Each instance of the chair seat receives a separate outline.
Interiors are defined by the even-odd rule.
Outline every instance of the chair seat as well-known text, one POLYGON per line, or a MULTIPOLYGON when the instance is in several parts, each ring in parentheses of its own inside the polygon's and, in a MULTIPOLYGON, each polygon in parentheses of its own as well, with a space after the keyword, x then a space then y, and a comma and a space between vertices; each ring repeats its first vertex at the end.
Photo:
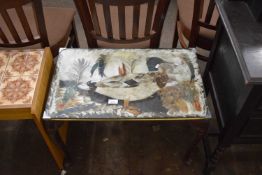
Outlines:
MULTIPOLYGON (((193 15, 194 1, 195 0, 177 0, 177 3, 179 11, 179 18, 181 26, 186 38, 188 39, 190 35, 191 28, 193 15)), ((216 32, 214 30, 210 30, 202 27, 200 27, 200 36, 205 38, 212 39, 214 38, 216 32)), ((219 16, 217 9, 215 9, 210 23, 211 25, 215 25, 219 16)), ((209 0, 205 0, 204 3, 204 7, 202 16, 201 21, 204 21, 204 18, 206 15, 209 2, 209 0)))
POLYGON ((75 10, 71 8, 59 8, 51 7, 48 7, 44 8, 44 14, 46 25, 47 33, 49 41, 52 51, 54 50, 58 50, 60 46, 61 47, 65 47, 68 37, 73 26, 72 27, 72 22, 74 18, 75 12, 75 10))
MULTIPOLYGON (((44 12, 44 15, 47 33, 50 47, 51 47, 53 54, 57 55, 59 47, 65 47, 68 37, 72 28, 72 22, 74 18, 75 10, 71 8, 65 8, 49 7, 45 7, 43 8, 44 12)), ((12 20, 16 28, 21 39, 24 40, 26 39, 26 36, 18 18, 15 12, 14 11, 10 11, 9 13, 12 20)), ((35 24, 35 20, 34 15, 32 8, 28 7, 25 7, 24 10, 29 24, 35 24)), ((6 26, 2 19, 0 19, 0 24, 4 33, 7 33, 7 37, 9 41, 12 41, 13 39, 6 26)), ((36 25, 30 25, 34 37, 38 36, 36 25)), ((36 45, 25 47, 23 48, 41 48, 41 44, 36 44, 36 45)))
POLYGON ((117 43, 113 43, 102 41, 97 41, 99 49, 100 48, 149 48, 150 44, 150 42, 151 41, 148 40, 144 41, 136 43, 121 44, 117 43))

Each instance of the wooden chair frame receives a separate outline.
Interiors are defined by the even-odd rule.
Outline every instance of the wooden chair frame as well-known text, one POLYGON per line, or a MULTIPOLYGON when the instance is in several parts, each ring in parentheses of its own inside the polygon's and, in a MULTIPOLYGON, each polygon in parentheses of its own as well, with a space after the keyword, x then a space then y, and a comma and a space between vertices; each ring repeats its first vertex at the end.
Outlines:
POLYGON ((169 4, 171 0, 159 0, 156 10, 154 20, 152 20, 153 16, 153 12, 155 5, 155 0, 100 0, 82 0, 74 0, 77 9, 81 19, 87 40, 88 44, 90 48, 98 48, 97 40, 104 41, 111 43, 115 43, 126 44, 135 43, 147 40, 150 40, 150 47, 155 48, 159 47, 161 33, 164 21, 169 4), (125 31, 125 6, 133 6, 133 22, 132 39, 127 39, 125 31), (119 33, 120 39, 113 38, 112 25, 111 21, 110 8, 112 5, 118 7, 119 27, 119 33), (148 3, 148 8, 147 13, 144 37, 138 38, 139 23, 140 9, 140 4, 148 3), (100 26, 99 26, 97 13, 95 3, 98 3, 103 5, 104 18, 106 22, 106 26, 107 38, 103 37, 101 34, 100 26), (152 23, 153 25, 152 30, 151 27, 152 23))
MULTIPOLYGON (((217 23, 215 26, 210 24, 214 10, 215 10, 215 4, 214 0, 210 0, 207 11, 204 21, 200 21, 203 13, 204 0, 194 0, 194 8, 192 22, 191 27, 191 31, 189 31, 179 19, 179 10, 178 8, 176 26, 173 43, 173 48, 177 47, 178 40, 183 48, 192 47, 198 47, 202 48, 206 50, 210 50, 212 46, 213 40, 203 37, 199 35, 200 30, 200 26, 207 29, 216 31, 217 25, 217 23), (183 34, 188 39, 189 43, 188 46, 183 38, 183 34)), ((208 58, 204 56, 198 54, 198 58, 202 60, 207 61, 208 58)))
MULTIPOLYGON (((24 47, 31 46, 37 44, 41 44, 41 48, 47 47, 51 46, 52 53, 55 57, 58 53, 58 49, 57 45, 50 46, 48 38, 47 32, 44 15, 44 12, 41 0, 14 0, 8 1, 4 0, 0 0, 0 13, 14 41, 9 41, 0 25, 0 47, 13 48, 24 47), (38 35, 34 36, 32 31, 30 27, 30 23, 27 18, 23 7, 32 2, 32 7, 35 18, 35 22, 38 35), (8 12, 9 9, 14 9, 16 13, 24 31, 26 38, 22 39, 19 35, 17 30, 8 12)), ((75 24, 73 19, 71 26, 71 30, 69 35, 65 35, 59 42, 63 42, 68 41, 64 47, 71 47, 78 48, 79 46, 75 24), (69 41, 67 38, 64 38, 69 36, 69 41)))
POLYGON ((41 0, 20 0, 12 1, 0 0, 0 13, 2 16, 15 42, 16 43, 10 43, 7 38, 0 25, 0 39, 1 39, 3 43, 0 43, 0 47, 23 47, 41 43, 41 46, 44 47, 49 46, 49 44, 45 23, 43 11, 42 4, 41 0), (24 11, 22 6, 23 6, 30 3, 32 3, 33 8, 36 21, 37 28, 39 33, 39 38, 35 38, 33 35, 29 25, 30 25, 27 19, 24 11), (15 9, 23 28, 27 38, 27 40, 22 40, 18 34, 18 33, 7 11, 7 9, 15 9))

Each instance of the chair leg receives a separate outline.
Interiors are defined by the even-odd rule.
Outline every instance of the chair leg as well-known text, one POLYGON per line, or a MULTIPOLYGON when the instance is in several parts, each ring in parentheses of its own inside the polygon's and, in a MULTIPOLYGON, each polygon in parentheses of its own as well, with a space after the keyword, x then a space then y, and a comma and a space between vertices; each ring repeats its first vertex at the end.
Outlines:
POLYGON ((192 152, 196 149, 197 145, 202 141, 207 134, 208 129, 209 125, 209 122, 205 120, 206 121, 195 121, 190 124, 194 125, 192 126, 195 127, 197 132, 195 137, 192 143, 187 150, 184 156, 184 160, 186 164, 190 164, 192 160, 191 161, 191 156, 192 152))
POLYGON ((176 17, 177 15, 176 19, 174 32, 174 36, 172 48, 177 48, 178 40, 179 40, 178 31, 178 22, 177 22, 179 19, 179 13, 177 10, 177 14, 176 17))
POLYGON ((73 45, 74 48, 80 48, 78 37, 77 32, 75 21, 73 21, 73 30, 75 38, 73 45))
POLYGON ((67 45, 67 48, 79 48, 79 43, 77 33, 75 22, 74 20, 72 23, 72 27, 69 37, 70 35, 70 39, 67 45))
POLYGON ((203 61, 208 62, 208 57, 198 54, 197 53, 197 58, 203 61))
POLYGON ((173 43, 172 48, 177 48, 178 38, 178 34, 177 23, 176 23, 174 35, 173 43))

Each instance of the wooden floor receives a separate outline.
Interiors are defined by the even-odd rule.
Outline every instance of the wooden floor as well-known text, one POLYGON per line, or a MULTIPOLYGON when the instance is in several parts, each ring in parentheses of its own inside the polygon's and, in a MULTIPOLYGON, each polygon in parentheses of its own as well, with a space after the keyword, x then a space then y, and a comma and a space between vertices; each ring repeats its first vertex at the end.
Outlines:
MULTIPOLYGON (((183 163, 182 158, 188 145, 194 136, 194 131, 189 125, 170 122, 154 122, 148 123, 142 122, 111 122, 105 123, 101 122, 93 123, 95 122, 78 123, 70 123, 68 142, 68 149, 72 157, 73 162, 72 166, 67 169, 67 175, 170 175, 198 175, 202 173, 204 161, 203 145, 199 145, 193 156, 192 164, 189 166, 183 163)), ((59 174, 52 158, 43 140, 32 121, 0 121, 0 175, 50 175, 59 174)), ((220 161, 214 174, 217 175, 262 175, 262 145, 236 145, 228 149, 220 161)), ((175 6, 174 1, 172 1, 164 28, 163 36, 161 42, 161 47, 170 48, 172 43, 173 34, 165 31, 173 31, 175 22, 174 19, 175 6)), ((74 7, 72 0, 44 0, 44 5, 55 6, 74 7)), ((80 21, 76 16, 77 28, 81 47, 87 47, 80 21)), ((204 63, 200 65, 204 68, 204 63)))
MULTIPOLYGON (((204 156, 201 144, 192 156, 192 164, 188 166, 183 163, 182 158, 187 146, 192 140, 194 133, 192 129, 189 125, 169 122, 152 122, 148 123, 142 122, 107 122, 109 123, 100 122, 96 123, 92 122, 81 123, 77 122, 70 125, 69 133, 68 148, 73 160, 72 166, 67 169, 67 175, 170 175, 201 175, 204 162, 204 156)), ((59 174, 56 168, 55 163, 50 155, 46 146, 32 121, 12 122, 0 122, 0 175, 50 175, 59 174)), ((262 149, 261 145, 243 145, 241 146, 234 146, 227 150, 219 163, 214 175, 262 175, 262 149)))

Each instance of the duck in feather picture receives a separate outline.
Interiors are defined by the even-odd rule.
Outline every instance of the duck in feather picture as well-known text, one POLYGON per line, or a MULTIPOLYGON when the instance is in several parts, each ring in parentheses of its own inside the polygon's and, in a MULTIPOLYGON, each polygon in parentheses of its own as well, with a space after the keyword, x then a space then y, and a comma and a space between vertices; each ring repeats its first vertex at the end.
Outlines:
POLYGON ((154 117, 152 116, 167 117, 183 116, 187 114, 194 116, 201 115, 205 116, 206 108, 204 104, 204 95, 201 89, 202 85, 194 50, 171 50, 161 49, 157 50, 143 49, 90 49, 86 50, 80 49, 75 49, 70 52, 66 50, 59 55, 55 79, 52 91, 54 95, 49 98, 49 115, 72 115, 79 116, 86 118, 94 116, 103 118, 108 116, 123 117, 154 117), (114 100, 113 104, 108 101, 114 100))

